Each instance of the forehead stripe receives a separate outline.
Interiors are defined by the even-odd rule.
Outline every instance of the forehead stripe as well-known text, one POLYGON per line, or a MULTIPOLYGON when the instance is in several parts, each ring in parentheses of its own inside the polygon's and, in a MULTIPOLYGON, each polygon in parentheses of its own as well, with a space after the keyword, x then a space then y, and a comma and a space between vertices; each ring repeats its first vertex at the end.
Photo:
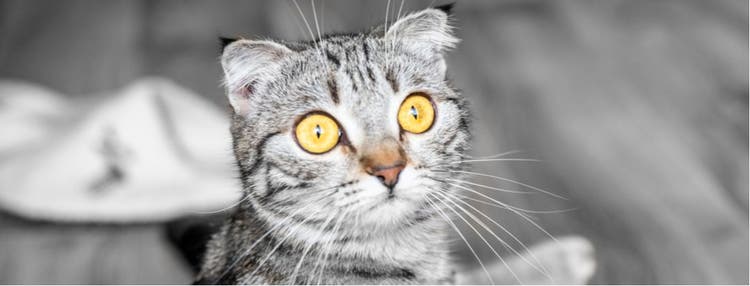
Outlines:
POLYGON ((370 60, 370 54, 369 45, 368 45, 366 40, 363 40, 362 44, 364 56, 365 57, 365 61, 369 62, 370 60))
POLYGON ((327 59, 335 64, 337 67, 340 66, 340 62, 339 58, 332 54, 331 51, 326 49, 326 51, 325 51, 327 59))
POLYGON ((388 81, 394 92, 395 93, 397 93, 399 91, 399 87, 395 77, 393 73, 392 69, 388 69, 388 70, 386 73, 386 80, 388 81))
POLYGON ((367 65, 366 68, 368 75, 368 76, 372 82, 375 82, 376 80, 375 76, 373 72, 373 71, 369 65, 367 65))
POLYGON ((331 75, 327 81, 329 91, 332 98, 335 104, 339 104, 338 87, 337 82, 336 82, 334 74, 331 74, 331 75))

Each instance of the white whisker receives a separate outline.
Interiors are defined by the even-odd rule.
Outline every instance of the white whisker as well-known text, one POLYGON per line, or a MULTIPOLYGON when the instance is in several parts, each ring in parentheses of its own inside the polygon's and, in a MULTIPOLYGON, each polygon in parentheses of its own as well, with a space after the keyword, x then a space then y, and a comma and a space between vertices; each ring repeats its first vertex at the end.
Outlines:
POLYGON ((320 232, 318 234, 315 238, 315 240, 308 244, 304 249, 300 259, 298 263, 297 263, 289 281, 289 284, 296 284, 295 280, 303 262, 307 254, 317 242, 317 240, 321 238, 324 235, 325 229, 337 214, 340 214, 340 211, 328 216, 322 225, 319 229, 320 232))
POLYGON ((397 20, 401 18, 401 15, 405 0, 401 0, 398 11, 396 19, 397 20))
POLYGON ((316 214, 323 210, 318 208, 318 210, 306 217, 301 222, 297 223, 293 230, 290 230, 288 234, 283 237, 271 250, 249 275, 249 277, 253 277, 256 272, 270 259, 275 252, 285 241, 297 233, 294 233, 303 225, 312 218, 316 214))
MULTIPOLYGON (((218 283, 220 279, 224 277, 231 270, 235 267, 238 262, 246 257, 252 250, 257 245, 266 237, 284 226, 286 222, 296 215, 306 211, 311 211, 306 207, 300 207, 292 212, 282 219, 279 223, 275 225, 265 233, 261 236, 256 239, 242 254, 238 256, 214 282, 214 284, 218 283)), ((319 192, 337 188, 339 186, 333 186, 331 187, 325 188, 317 190, 316 192, 319 192)), ((327 197, 322 197, 322 198, 315 200, 315 202, 320 202, 327 197)), ((312 216, 317 213, 321 210, 319 209, 309 215, 312 216)), ((272 205, 267 207, 272 207, 272 205)))
POLYGON ((391 0, 387 1, 384 23, 383 35, 385 51, 386 67, 386 71, 390 66, 391 58, 391 49, 392 43, 389 43, 387 38, 388 32, 388 19, 390 10, 390 6, 391 0))
POLYGON ((390 10, 390 6, 391 0, 388 0, 387 3, 385 15, 384 26, 384 31, 387 31, 388 29, 388 19, 390 10))
POLYGON ((244 259, 250 252, 256 246, 266 237, 271 234, 275 231, 285 226, 285 223, 294 216, 304 211, 310 211, 306 208, 299 208, 294 212, 288 215, 279 223, 274 226, 261 236, 255 240, 255 242, 248 247, 244 252, 233 261, 217 279, 214 284, 218 283, 221 278, 222 278, 232 270, 240 260, 244 259))
POLYGON ((516 207, 499 201, 480 192, 476 190, 460 185, 447 182, 445 182, 445 183, 464 190, 471 192, 489 200, 504 207, 506 209, 514 213, 516 213, 524 217, 524 218, 528 218, 528 216, 529 215, 518 212, 521 211, 516 207))
POLYGON ((323 47, 321 46, 322 42, 322 35, 319 23, 318 22, 317 13, 314 0, 311 0, 311 7, 313 11, 314 21, 316 28, 316 29, 318 36, 318 40, 316 43, 317 46, 321 57, 321 59, 324 63, 326 67, 326 70, 329 71, 330 69, 328 62, 324 56, 323 47))
POLYGON ((545 234, 553 240, 559 243, 557 239, 526 215, 520 212, 514 207, 496 200, 477 191, 463 186, 450 183, 446 183, 455 187, 459 188, 475 193, 488 199, 494 202, 502 205, 506 207, 510 211, 520 216, 545 234))
MULTIPOLYGON (((303 20, 306 27, 310 35, 312 41, 314 42, 320 58, 320 61, 324 63, 326 66, 328 71, 328 66, 327 61, 324 55, 320 46, 320 39, 316 40, 316 38, 309 23, 296 0, 292 0, 292 1, 303 20)), ((317 23, 317 18, 316 21, 317 23)))
POLYGON ((487 159, 474 159, 458 161, 450 163, 451 164, 465 163, 478 162, 491 162, 506 161, 510 161, 531 162, 541 162, 541 160, 535 159, 514 158, 498 158, 492 159, 494 158, 491 158, 487 159))
MULTIPOLYGON (((544 275, 551 280, 553 279, 549 276, 549 272, 534 254, 531 252, 529 250, 524 243, 503 226, 499 223, 493 219, 470 204, 461 200, 452 194, 441 190, 440 193, 445 196, 449 196, 454 198, 454 201, 457 201, 465 205, 488 220, 507 234, 515 241, 521 245, 527 253, 529 253, 536 262, 537 264, 532 263, 506 242, 498 237, 494 233, 489 230, 488 231, 506 247, 528 264, 544 275)), ((457 206, 458 207, 463 209, 461 206, 457 206)))
POLYGON ((443 196, 443 201, 439 198, 435 197, 434 198, 443 203, 471 228, 479 237, 490 249, 501 262, 504 265, 519 284, 523 284, 515 273, 512 269, 502 257, 494 248, 475 227, 458 212, 452 207, 445 202, 451 203, 455 205, 467 215, 491 234, 503 244, 508 245, 495 234, 484 223, 479 220, 474 216, 464 209, 459 206, 449 198, 441 193, 436 191, 436 194, 443 196))
POLYGON ((428 194, 425 198, 426 200, 441 216, 454 230, 464 242, 467 246, 482 268, 491 284, 495 284, 489 272, 479 256, 459 229, 447 215, 430 199, 428 194))
POLYGON ((491 178, 516 184, 525 187, 541 192, 560 199, 569 200, 564 197, 542 189, 510 179, 493 175, 469 171, 457 170, 434 170, 436 171, 451 172, 467 174, 478 176, 488 177, 491 178))
POLYGON ((317 12, 315 6, 315 1, 313 0, 311 0, 311 6, 313 11, 314 21, 315 24, 318 37, 318 39, 321 39, 322 37, 321 33, 320 28, 317 17, 317 12))
POLYGON ((511 150, 505 152, 499 153, 492 155, 479 156, 475 157, 470 155, 461 155, 461 157, 473 159, 489 159, 502 157, 508 155, 517 154, 523 152, 520 150, 511 150))
MULTIPOLYGON (((532 214, 554 214, 563 213, 571 211, 577 210, 577 208, 573 208, 558 210, 533 210, 523 209, 518 207, 512 206, 516 210, 532 214)), ((508 206, 498 204, 478 199, 463 195, 459 194, 452 194, 458 196, 463 199, 469 200, 486 205, 500 208, 504 209, 508 209, 508 206)))
POLYGON ((321 284, 322 277, 324 274, 325 269, 327 265, 328 259, 330 253, 330 249, 335 241, 335 240, 339 239, 340 235, 336 233, 339 231, 339 230, 344 218, 350 211, 346 211, 339 216, 339 219, 334 226, 331 232, 332 236, 321 252, 321 254, 325 253, 323 260, 323 265, 319 271, 318 279, 316 283, 317 285, 321 284))
POLYGON ((448 180, 456 182, 461 183, 467 184, 480 187, 487 189, 508 193, 528 194, 532 192, 523 191, 511 190, 494 187, 476 183, 464 180, 456 179, 446 178, 443 180, 448 180))
POLYGON ((234 208, 250 198, 249 194, 244 196, 242 196, 242 198, 236 202, 226 207, 217 210, 209 211, 192 211, 192 213, 199 214, 212 214, 221 213, 234 208))
POLYGON ((315 37, 312 30, 310 25, 305 16, 305 15, 297 2, 297 0, 292 0, 292 1, 295 6, 308 30, 310 36, 312 41, 315 41, 315 37))

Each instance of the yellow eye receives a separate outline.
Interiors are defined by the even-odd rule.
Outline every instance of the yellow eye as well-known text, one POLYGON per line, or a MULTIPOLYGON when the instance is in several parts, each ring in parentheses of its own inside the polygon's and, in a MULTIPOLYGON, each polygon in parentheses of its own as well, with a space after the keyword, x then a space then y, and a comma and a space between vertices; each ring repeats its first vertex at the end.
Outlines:
POLYGON ((308 115, 300 121, 297 124, 295 131, 296 140, 302 149, 314 154, 322 154, 332 149, 339 142, 340 132, 338 125, 334 119, 327 115, 315 113, 308 115))
POLYGON ((432 103, 428 97, 421 93, 414 93, 406 98, 401 105, 398 112, 398 121, 402 129, 409 132, 418 134, 427 131, 433 124, 435 113, 432 103))

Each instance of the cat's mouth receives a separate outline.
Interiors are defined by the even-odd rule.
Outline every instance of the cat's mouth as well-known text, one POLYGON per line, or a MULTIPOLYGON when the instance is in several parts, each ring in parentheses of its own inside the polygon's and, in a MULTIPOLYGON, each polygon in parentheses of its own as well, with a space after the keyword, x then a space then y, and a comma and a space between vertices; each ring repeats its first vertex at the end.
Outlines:
POLYGON ((417 199, 404 194, 403 192, 410 190, 399 190, 397 189, 378 200, 373 203, 373 205, 366 209, 363 213, 367 213, 369 217, 375 218, 381 223, 384 221, 394 223, 400 222, 418 212, 422 203, 417 199))
POLYGON ((430 189, 431 181, 425 180, 424 175, 408 164, 401 173, 397 183, 391 188, 389 188, 373 177, 366 177, 360 180, 358 188, 362 188, 360 202, 359 213, 364 225, 382 227, 398 227, 409 221, 421 211, 423 211, 426 204, 425 198, 430 189))
POLYGON ((395 192, 390 192, 381 200, 377 202, 366 211, 370 212, 373 211, 379 208, 387 207, 399 201, 403 201, 406 200, 406 199, 396 195, 395 192))

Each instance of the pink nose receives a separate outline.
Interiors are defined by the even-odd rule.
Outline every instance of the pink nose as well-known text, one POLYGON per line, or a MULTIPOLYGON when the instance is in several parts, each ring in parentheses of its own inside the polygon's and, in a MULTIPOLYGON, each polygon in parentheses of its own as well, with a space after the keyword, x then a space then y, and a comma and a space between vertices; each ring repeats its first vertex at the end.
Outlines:
POLYGON ((404 151, 399 142, 394 138, 386 138, 379 141, 373 142, 362 149, 361 165, 366 173, 377 178, 392 192, 399 179, 399 175, 406 165, 407 159, 404 151))
POLYGON ((368 173, 373 176, 376 176, 387 188, 391 189, 397 184, 400 173, 404 169, 405 165, 399 162, 399 164, 388 166, 376 166, 372 168, 368 168, 368 173))

